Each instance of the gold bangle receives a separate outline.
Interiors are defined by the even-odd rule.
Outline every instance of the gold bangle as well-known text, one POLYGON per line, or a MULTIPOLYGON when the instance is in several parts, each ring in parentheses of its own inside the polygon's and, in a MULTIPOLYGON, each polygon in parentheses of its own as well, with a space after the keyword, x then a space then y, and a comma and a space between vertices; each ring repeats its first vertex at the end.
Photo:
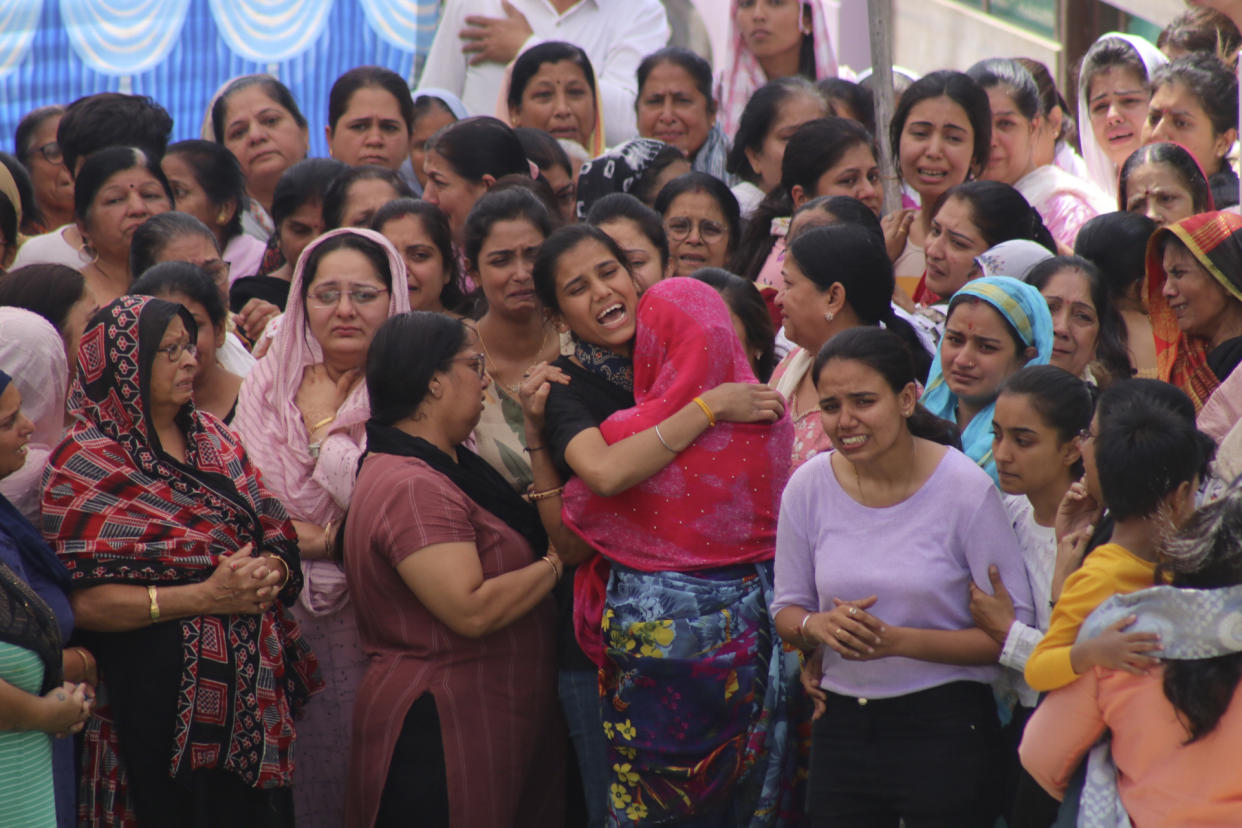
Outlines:
POLYGON ((550 553, 542 557, 541 560, 549 564, 554 573, 554 582, 558 584, 562 573, 556 562, 553 559, 550 553))
POLYGON ((541 491, 531 492, 528 496, 528 500, 532 503, 551 498, 560 496, 563 491, 563 486, 557 488, 541 491))
POLYGON ((147 590, 149 598, 149 614, 150 620, 154 623, 160 621, 160 609, 157 594, 157 587, 153 585, 147 585, 147 590))
POLYGON ((268 554, 264 556, 270 560, 274 560, 279 563, 280 563, 284 571, 284 577, 278 588, 278 592, 283 590, 290 580, 291 572, 289 565, 283 558, 275 554, 268 554))
POLYGON ((714 427, 718 424, 716 418, 708 404, 699 396, 695 396, 692 400, 703 412, 707 418, 709 423, 709 427, 714 427))
POLYGON ((89 662, 85 650, 79 646, 75 646, 70 649, 81 659, 83 666, 83 676, 84 680, 90 674, 89 662))
POLYGON ((312 434, 319 429, 331 423, 336 419, 335 414, 322 420, 310 427, 310 433, 312 434))
POLYGON ((332 557, 335 545, 335 535, 334 528, 335 520, 330 520, 325 526, 323 540, 325 554, 328 558, 332 557))

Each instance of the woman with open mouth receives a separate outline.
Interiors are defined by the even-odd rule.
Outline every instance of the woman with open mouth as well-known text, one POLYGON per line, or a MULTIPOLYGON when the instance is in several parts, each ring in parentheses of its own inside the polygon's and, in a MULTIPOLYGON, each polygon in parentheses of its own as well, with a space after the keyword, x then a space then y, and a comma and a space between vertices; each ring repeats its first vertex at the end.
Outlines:
MULTIPOLYGON (((595 494, 606 497, 634 488, 676 460, 679 452, 711 429, 703 408, 689 400, 637 434, 612 444, 605 440, 600 425, 611 415, 634 406, 635 367, 632 360, 638 329, 638 285, 628 266, 625 252, 606 232, 589 225, 574 225, 557 230, 542 246, 534 273, 537 294, 559 328, 568 332, 573 349, 550 365, 536 365, 522 384, 522 400, 538 507, 554 544, 561 555, 576 559, 586 544, 561 524, 561 482, 579 478, 595 494)), ((560 671, 561 697, 579 761, 592 826, 603 826, 609 798, 610 762, 600 707, 597 666, 572 635, 573 591, 560 591, 562 637, 560 671)), ((766 386, 750 382, 726 382, 698 394, 718 422, 771 421, 785 409, 778 395, 766 386)))
MULTIPOLYGON (((934 72, 913 83, 903 94, 890 123, 890 137, 895 166, 904 185, 918 197, 917 201, 907 200, 903 210, 890 213, 885 219, 885 234, 892 246, 903 248, 893 263, 900 284, 902 279, 917 280, 923 276, 926 265, 924 252, 940 197, 950 189, 978 175, 986 167, 991 145, 991 111, 986 93, 966 74, 946 70, 934 72)), ((913 299, 919 303, 920 297, 916 289, 913 299)))
POLYGON ((1118 192, 1118 170, 1128 156, 1143 143, 1142 132, 1147 119, 1151 93, 1149 82, 1153 71, 1169 61, 1154 45, 1141 37, 1113 32, 1100 37, 1083 58, 1079 74, 1078 115, 1082 153, 1091 180, 1109 196, 1118 192))
POLYGON ((724 183, 707 173, 689 172, 669 182, 656 199, 655 210, 664 216, 664 227, 668 238, 672 275, 687 277, 701 267, 725 267, 732 256, 740 234, 740 216, 737 201, 724 183))
MULTIPOLYGON (((1242 360, 1242 273, 1236 263, 1242 260, 1242 216, 1222 211, 1192 216, 1157 230, 1148 242, 1145 292, 1156 343, 1158 378, 1181 388, 1194 402, 1197 411, 1204 408, 1242 360)), ((1240 396, 1231 383, 1218 404, 1234 401, 1240 396)))

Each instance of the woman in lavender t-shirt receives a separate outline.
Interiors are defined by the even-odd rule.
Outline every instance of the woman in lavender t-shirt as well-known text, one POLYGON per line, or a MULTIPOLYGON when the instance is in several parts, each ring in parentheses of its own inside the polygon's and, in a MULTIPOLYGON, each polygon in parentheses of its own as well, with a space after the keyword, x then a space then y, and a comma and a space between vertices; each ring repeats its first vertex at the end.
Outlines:
POLYGON ((1017 618, 1032 622, 1032 597, 1018 544, 1001 501, 988 475, 953 446, 957 429, 920 408, 909 354, 895 334, 863 327, 838 334, 820 353, 813 368, 825 429, 836 450, 814 457, 794 474, 783 495, 778 529, 773 614, 782 638, 805 649, 822 651, 825 704, 814 725, 808 796, 810 825, 881 824, 989 826, 1000 805, 994 798, 1000 727, 989 683, 997 677, 1000 646, 974 624, 969 611, 970 583, 989 589, 988 566, 995 565, 1012 594, 1017 618))

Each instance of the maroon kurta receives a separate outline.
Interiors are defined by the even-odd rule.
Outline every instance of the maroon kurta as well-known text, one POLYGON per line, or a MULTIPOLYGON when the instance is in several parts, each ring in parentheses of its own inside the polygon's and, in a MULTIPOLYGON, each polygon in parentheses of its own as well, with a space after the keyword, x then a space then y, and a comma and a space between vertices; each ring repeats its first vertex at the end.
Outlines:
POLYGON ((426 691, 434 695, 441 727, 453 828, 511 828, 515 826, 559 826, 563 807, 563 727, 556 704, 555 610, 550 598, 507 627, 481 639, 462 638, 434 616, 416 597, 395 569, 410 554, 433 544, 468 542, 476 546, 484 577, 494 577, 530 564, 535 558, 527 542, 504 522, 474 503, 445 476, 418 459, 379 454, 365 460, 357 480, 346 530, 346 574, 357 611, 360 636, 371 664, 358 690, 353 717, 353 737, 346 811, 348 826, 371 826, 376 816, 394 748, 410 705, 426 691))

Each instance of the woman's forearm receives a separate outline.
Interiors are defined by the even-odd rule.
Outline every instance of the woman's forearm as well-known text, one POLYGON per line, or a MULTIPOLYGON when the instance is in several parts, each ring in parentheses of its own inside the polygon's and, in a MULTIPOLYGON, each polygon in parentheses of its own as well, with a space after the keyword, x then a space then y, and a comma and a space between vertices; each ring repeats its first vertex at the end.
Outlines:
POLYGON ((558 580, 560 569, 559 561, 555 570, 548 559, 538 559, 524 567, 490 578, 483 578, 479 572, 464 579, 456 563, 467 550, 478 556, 474 545, 451 543, 430 547, 408 557, 397 566, 397 571, 416 597, 443 623, 458 634, 470 638, 480 638, 502 629, 527 614, 549 595, 558 580))
MULTIPOLYGON (((70 602, 74 612, 76 626, 86 630, 101 632, 118 632, 136 630, 153 624, 151 596, 146 586, 123 584, 104 584, 74 591, 70 595, 70 602)), ((158 621, 168 621, 210 612, 211 606, 202 583, 155 587, 158 606, 158 621)))
POLYGON ((297 535, 300 555, 302 560, 319 560, 328 558, 325 527, 298 520, 291 520, 297 535))
POLYGON ((590 558, 596 551, 564 524, 561 517, 563 501, 561 494, 550 494, 562 488, 563 484, 551 458, 551 451, 546 442, 546 437, 537 429, 533 429, 528 425, 526 436, 528 446, 533 447, 529 452, 533 478, 534 500, 542 524, 559 557, 569 565, 576 565, 590 558))
POLYGON ((572 440, 567 448, 566 459, 570 466, 595 494, 606 497, 617 495, 661 471, 710 426, 705 413, 696 403, 690 402, 658 425, 659 435, 654 426, 610 445, 605 442, 598 428, 584 431, 572 440))
POLYGON ((907 657, 932 662, 959 665, 978 665, 997 664, 1002 646, 984 631, 974 627, 961 630, 936 630, 905 627, 891 627, 880 636, 887 639, 891 636, 892 644, 883 655, 907 657))

